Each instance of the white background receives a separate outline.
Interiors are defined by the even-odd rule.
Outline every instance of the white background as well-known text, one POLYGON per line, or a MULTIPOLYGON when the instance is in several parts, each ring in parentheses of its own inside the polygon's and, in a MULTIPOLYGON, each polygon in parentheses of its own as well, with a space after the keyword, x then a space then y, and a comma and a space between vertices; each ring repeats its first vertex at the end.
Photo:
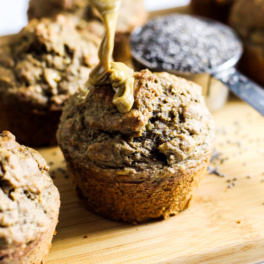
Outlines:
MULTIPOLYGON (((26 11, 27 13, 28 0, 0 0, 0 35, 4 35, 16 33, 24 26, 27 24, 27 20, 26 11)), ((153 10, 164 9, 182 5, 188 4, 189 0, 145 0, 146 7, 149 11, 153 10)))

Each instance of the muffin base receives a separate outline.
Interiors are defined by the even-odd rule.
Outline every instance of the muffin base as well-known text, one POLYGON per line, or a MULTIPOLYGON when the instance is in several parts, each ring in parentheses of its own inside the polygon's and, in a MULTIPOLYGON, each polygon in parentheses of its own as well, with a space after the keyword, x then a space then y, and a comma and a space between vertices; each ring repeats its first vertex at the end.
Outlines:
POLYGON ((13 105, 9 104, 0 104, 0 132, 5 130, 9 131, 15 135, 18 142, 21 144, 32 147, 39 147, 57 145, 56 134, 62 111, 61 110, 55 111, 42 111, 44 112, 35 111, 29 107, 26 107, 26 105, 17 103, 13 105))
POLYGON ((0 250, 0 263, 3 264, 43 264, 46 262, 46 258, 50 249, 52 240, 54 235, 55 228, 57 224, 57 220, 48 230, 39 241, 32 242, 32 243, 24 248, 25 249, 21 248, 16 249, 14 253, 10 255, 4 254, 6 255, 3 255, 0 250))
MULTIPOLYGON (((159 179, 159 177, 154 175, 150 179, 139 182, 115 181, 103 181, 104 176, 103 172, 99 175, 97 171, 91 167, 88 168, 74 162, 68 163, 69 170, 74 179, 77 191, 80 197, 85 203, 88 208, 98 214, 114 220, 120 220, 134 224, 147 221, 153 219, 166 219, 171 215, 175 215, 187 208, 192 196, 193 191, 197 187, 202 175, 208 166, 209 160, 208 156, 201 161, 199 165, 194 168, 184 170, 180 173, 159 179)), ((140 178, 141 174, 136 176, 140 178)))

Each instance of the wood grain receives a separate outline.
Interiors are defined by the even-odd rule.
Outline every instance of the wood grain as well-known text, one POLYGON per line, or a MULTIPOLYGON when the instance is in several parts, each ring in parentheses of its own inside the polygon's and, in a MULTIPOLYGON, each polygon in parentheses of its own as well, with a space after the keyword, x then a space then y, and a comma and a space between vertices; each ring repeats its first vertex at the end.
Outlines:
POLYGON ((256 263, 264 260, 264 182, 260 182, 264 179, 264 118, 244 103, 237 101, 231 101, 225 108, 214 115, 217 128, 217 149, 222 153, 222 158, 229 158, 220 167, 222 172, 226 174, 225 178, 218 177, 213 175, 205 175, 191 203, 190 208, 179 215, 171 218, 166 221, 153 222, 142 225, 134 226, 104 219, 86 210, 78 199, 72 185, 72 181, 66 177, 64 171, 56 168, 66 169, 62 154, 58 148, 53 148, 40 150, 41 154, 51 163, 51 174, 56 176, 54 180, 61 193, 62 205, 60 216, 60 221, 48 259, 47 264, 128 263, 213 263, 256 263), (237 178, 235 187, 229 189, 227 180, 237 178))

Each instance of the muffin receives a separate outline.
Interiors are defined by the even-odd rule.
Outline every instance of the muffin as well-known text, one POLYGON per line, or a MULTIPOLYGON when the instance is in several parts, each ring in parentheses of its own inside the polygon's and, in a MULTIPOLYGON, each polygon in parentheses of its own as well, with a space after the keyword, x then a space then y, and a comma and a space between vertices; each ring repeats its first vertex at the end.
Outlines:
MULTIPOLYGON (((135 27, 143 25, 147 20, 148 14, 144 6, 144 0, 123 0, 122 3, 119 14, 119 19, 117 25, 114 56, 115 60, 120 61, 127 62, 131 57, 129 45, 129 38, 130 34, 135 27)), ((90 5, 88 0, 73 0, 69 1, 65 0, 30 0, 28 14, 29 19, 36 18, 46 17, 50 17, 60 12, 63 12, 75 14, 75 15, 88 20, 95 18, 101 20, 100 16, 96 10, 90 5)))
POLYGON ((264 1, 262 0, 255 1, 249 0, 242 0, 237 2, 232 9, 230 17, 230 24, 237 32, 242 39, 243 39, 245 50, 244 54, 242 58, 241 65, 242 70, 250 77, 259 83, 264 86, 264 74, 263 76, 264 68, 264 1))
POLYGON ((57 134, 59 144, 65 157, 69 171, 73 178, 77 191, 89 209, 107 218, 134 223, 139 223, 152 219, 165 218, 174 215, 187 208, 193 192, 207 167, 211 156, 214 138, 214 124, 213 119, 206 106, 199 86, 186 80, 167 73, 158 73, 154 74, 147 70, 134 73, 134 103, 132 109, 124 114, 120 113, 112 102, 114 92, 111 86, 89 86, 89 93, 81 91, 73 96, 65 106, 57 134))
POLYGON ((48 173, 48 168, 45 161, 38 152, 17 143, 14 136, 9 132, 6 131, 0 134, 0 230, 0 264, 37 264, 44 263, 49 250, 58 220, 58 216, 60 204, 59 193, 48 173))
POLYGON ((223 22, 227 22, 228 16, 231 8, 235 1, 240 1, 238 0, 192 0, 191 3, 191 7, 193 12, 198 15, 207 17, 219 20, 223 22))
POLYGON ((92 67, 97 64, 98 60, 97 54, 100 42, 100 29, 103 35, 103 29, 100 23, 93 21, 80 23, 77 19, 70 16, 65 16, 59 15, 52 19, 31 20, 27 26, 11 40, 9 44, 0 49, 0 130, 8 130, 16 135, 18 142, 31 146, 44 146, 56 144, 56 132, 63 106, 65 102, 78 88, 82 88, 88 79, 89 73, 92 67))

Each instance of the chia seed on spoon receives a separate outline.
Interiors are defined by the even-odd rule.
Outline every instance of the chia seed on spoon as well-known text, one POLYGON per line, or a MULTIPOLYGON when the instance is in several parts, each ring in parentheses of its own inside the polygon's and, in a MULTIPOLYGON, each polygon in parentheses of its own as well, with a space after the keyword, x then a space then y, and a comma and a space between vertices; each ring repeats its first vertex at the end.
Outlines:
POLYGON ((220 23, 191 16, 178 14, 158 18, 150 21, 143 27, 133 34, 131 40, 132 52, 135 57, 145 61, 150 65, 152 69, 173 70, 184 73, 196 73, 207 72, 223 64, 231 59, 241 52, 242 48, 240 43, 233 31, 226 26, 220 23))

